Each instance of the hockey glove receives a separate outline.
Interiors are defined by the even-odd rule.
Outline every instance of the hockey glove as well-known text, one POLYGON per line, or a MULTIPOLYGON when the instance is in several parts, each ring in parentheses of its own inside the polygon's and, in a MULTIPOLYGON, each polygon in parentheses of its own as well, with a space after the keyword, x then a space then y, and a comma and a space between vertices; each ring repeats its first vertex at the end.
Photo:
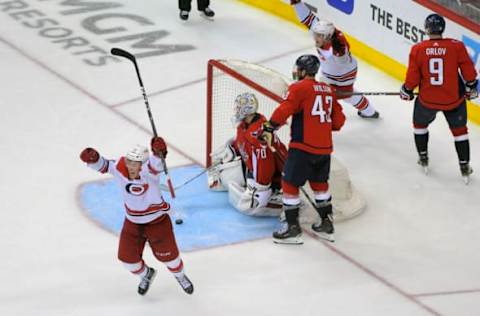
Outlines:
POLYGON ((474 80, 465 83, 465 96, 469 101, 478 97, 478 87, 477 89, 478 84, 478 80, 474 80))
POLYGON ((90 164, 92 164, 98 162, 100 156, 97 150, 96 150, 92 148, 86 148, 81 152, 80 157, 80 159, 84 162, 90 164))
POLYGON ((167 146, 163 138, 156 136, 158 137, 153 137, 151 140, 151 149, 154 155, 158 157, 160 156, 160 152, 164 158, 165 158, 168 152, 167 150, 167 146))
POLYGON ((405 85, 404 83, 401 87, 400 92, 400 97, 401 99, 406 101, 410 101, 414 99, 414 95, 413 90, 408 89, 405 85))
POLYGON ((337 31, 335 31, 332 36, 331 41, 333 52, 335 56, 343 56, 345 53, 345 45, 338 37, 337 31))
POLYGON ((293 5, 301 2, 301 0, 290 0, 290 4, 293 5))
POLYGON ((260 139, 266 142, 268 147, 270 147, 271 148, 273 140, 273 132, 275 131, 275 127, 274 126, 270 121, 267 121, 263 123, 262 128, 262 132, 260 136, 260 139))

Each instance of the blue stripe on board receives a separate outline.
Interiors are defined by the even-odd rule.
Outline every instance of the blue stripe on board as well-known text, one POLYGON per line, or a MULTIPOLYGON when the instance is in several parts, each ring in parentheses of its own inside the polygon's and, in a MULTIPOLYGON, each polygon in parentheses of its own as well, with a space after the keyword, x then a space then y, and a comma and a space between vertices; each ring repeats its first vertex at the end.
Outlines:
MULTIPOLYGON (((278 224, 278 219, 269 217, 253 217, 244 215, 235 210, 228 202, 228 196, 226 192, 212 192, 207 189, 206 173, 177 191, 177 198, 172 202, 168 192, 164 192, 165 199, 172 204, 172 207, 182 214, 184 221, 183 225, 175 225, 175 232, 179 246, 182 251, 189 251, 269 237, 278 224)), ((80 188, 80 199, 83 208, 89 217, 106 229, 118 235, 121 229, 124 217, 124 209, 120 189, 114 179, 110 178, 103 181, 98 181, 85 184, 80 188)), ((204 170, 198 166, 186 166, 170 170, 174 186, 183 183, 204 170)))

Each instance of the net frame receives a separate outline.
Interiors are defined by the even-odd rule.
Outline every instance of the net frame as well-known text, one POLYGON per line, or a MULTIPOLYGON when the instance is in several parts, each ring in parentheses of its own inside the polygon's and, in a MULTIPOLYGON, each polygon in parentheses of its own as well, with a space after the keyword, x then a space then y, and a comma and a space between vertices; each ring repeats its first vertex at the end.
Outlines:
MULTIPOLYGON (((284 98, 266 87, 249 78, 234 68, 241 69, 245 69, 282 81, 281 83, 285 86, 285 92, 290 82, 285 76, 273 70, 263 66, 239 60, 220 60, 212 59, 208 61, 207 70, 207 82, 206 131, 206 167, 210 166, 212 161, 210 154, 215 148, 213 148, 213 137, 214 129, 213 125, 214 89, 215 79, 221 76, 228 76, 259 93, 263 96, 278 104, 282 102, 284 98), (216 69, 220 74, 215 74, 216 69)), ((289 139, 289 126, 281 128, 277 134, 286 145, 289 139)), ((231 103, 233 106, 233 99, 231 103)), ((266 114, 261 111, 262 114, 266 114)))

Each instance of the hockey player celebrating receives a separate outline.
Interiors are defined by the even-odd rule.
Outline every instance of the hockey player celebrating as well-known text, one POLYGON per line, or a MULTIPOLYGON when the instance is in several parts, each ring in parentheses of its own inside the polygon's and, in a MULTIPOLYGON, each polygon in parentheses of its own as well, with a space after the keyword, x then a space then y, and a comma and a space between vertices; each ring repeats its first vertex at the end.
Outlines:
POLYGON ((189 294, 193 294, 193 284, 184 273, 183 264, 176 242, 169 213, 170 205, 164 201, 159 186, 160 175, 163 170, 163 165, 159 155, 167 156, 167 145, 161 137, 153 137, 151 143, 152 157, 146 147, 138 145, 127 152, 125 157, 121 157, 117 160, 108 160, 103 157, 94 148, 85 148, 80 155, 80 159, 93 169, 102 173, 109 173, 115 177, 121 188, 126 214, 119 241, 118 258, 130 272, 140 277, 140 282, 138 288, 138 292, 141 296, 146 294, 156 274, 156 270, 145 263, 142 256, 146 241, 148 241, 155 257, 166 265, 173 274, 185 292, 189 294))
POLYGON ((365 118, 378 118, 379 114, 365 96, 361 95, 349 95, 348 93, 354 92, 354 84, 357 74, 357 61, 351 54, 349 48, 349 44, 341 31, 335 28, 334 24, 325 20, 321 20, 300 0, 290 0, 301 23, 308 27, 313 34, 317 51, 319 55, 321 66, 320 70, 327 83, 334 87, 341 94, 336 96, 356 108, 360 117, 365 118))
POLYGON ((345 117, 340 106, 337 101, 334 89, 329 85, 323 82, 316 82, 315 77, 319 69, 320 63, 319 59, 313 55, 302 55, 296 60, 295 69, 299 81, 290 85, 286 99, 276 108, 269 121, 264 123, 264 137, 269 143, 274 131, 284 124, 288 118, 292 115, 291 132, 291 140, 289 144, 288 157, 285 164, 282 181, 283 199, 283 207, 288 225, 282 229, 273 233, 274 242, 281 243, 299 244, 303 243, 301 236, 302 232, 298 220, 300 204, 299 187, 303 186, 308 180, 315 196, 316 210, 320 216, 321 222, 312 225, 312 230, 320 237, 334 242, 334 228, 333 224, 331 196, 328 189, 328 181, 330 169, 330 156, 333 150, 332 137, 332 131, 339 131, 345 122, 345 117))
POLYGON ((231 120, 237 125, 236 138, 229 140, 220 154, 214 155, 214 167, 209 173, 209 187, 214 190, 223 190, 228 189, 230 202, 236 209, 245 214, 256 216, 277 216, 283 211, 280 197, 281 175, 283 164, 277 155, 282 155, 286 157, 286 146, 276 137, 272 145, 278 153, 275 156, 265 142, 259 140, 262 130, 262 126, 266 119, 262 114, 258 113, 258 101, 253 93, 247 92, 237 96, 235 100, 234 115, 231 120), (242 167, 242 161, 246 168, 246 188, 244 185, 242 167))
POLYGON ((465 98, 472 99, 478 97, 476 71, 463 43, 454 39, 444 38, 442 35, 445 29, 445 20, 439 14, 430 14, 425 21, 425 29, 429 39, 415 45, 411 49, 409 57, 409 63, 405 83, 401 86, 400 97, 404 100, 414 100, 413 90, 419 85, 419 94, 415 101, 413 117, 414 137, 416 146, 419 156, 418 164, 427 172, 429 159, 428 154, 428 127, 435 119, 437 112, 442 111, 448 123, 454 138, 456 151, 458 156, 461 174, 468 184, 470 175, 473 171, 469 164, 470 156, 467 123, 467 111, 465 98), (462 77, 459 76, 459 69, 462 77))

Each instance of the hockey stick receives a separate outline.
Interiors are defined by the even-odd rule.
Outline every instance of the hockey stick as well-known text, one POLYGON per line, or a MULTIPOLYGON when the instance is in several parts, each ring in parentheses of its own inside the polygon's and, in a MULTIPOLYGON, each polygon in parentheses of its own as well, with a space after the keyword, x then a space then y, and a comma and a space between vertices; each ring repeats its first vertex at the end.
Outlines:
MULTIPOLYGON (((361 95, 370 96, 396 96, 400 95, 400 92, 347 92, 337 91, 336 94, 338 96, 342 96, 340 97, 347 96, 361 95)), ((418 93, 414 93, 414 95, 418 95, 418 93)))
MULTIPOLYGON (((268 147, 277 158, 285 165, 285 160, 283 156, 279 154, 273 146, 267 141, 267 145, 268 147)), ((307 199, 314 209, 316 209, 316 204, 311 198, 304 188, 303 187, 299 187, 300 190, 307 199)))
MULTIPOLYGON (((111 54, 118 56, 123 57, 129 60, 134 64, 137 76, 147 111, 154 137, 158 136, 152 113, 149 104, 147 96, 140 73, 139 68, 135 56, 128 52, 122 49, 118 48, 111 48, 111 54)), ((167 185, 168 185, 171 196, 173 199, 176 197, 174 189, 163 154, 159 153, 160 158, 163 166, 167 181, 167 185)), ((183 219, 179 215, 177 212, 175 223, 179 224, 183 223, 183 219)))
MULTIPOLYGON (((221 162, 219 162, 211 165, 210 167, 206 168, 199 173, 192 177, 187 180, 181 184, 175 187, 174 186, 175 191, 179 190, 180 189, 194 180, 198 178, 205 173, 211 170, 221 164, 221 162)), ((170 189, 166 186, 161 184, 160 186, 162 190, 167 191, 170 189)))

